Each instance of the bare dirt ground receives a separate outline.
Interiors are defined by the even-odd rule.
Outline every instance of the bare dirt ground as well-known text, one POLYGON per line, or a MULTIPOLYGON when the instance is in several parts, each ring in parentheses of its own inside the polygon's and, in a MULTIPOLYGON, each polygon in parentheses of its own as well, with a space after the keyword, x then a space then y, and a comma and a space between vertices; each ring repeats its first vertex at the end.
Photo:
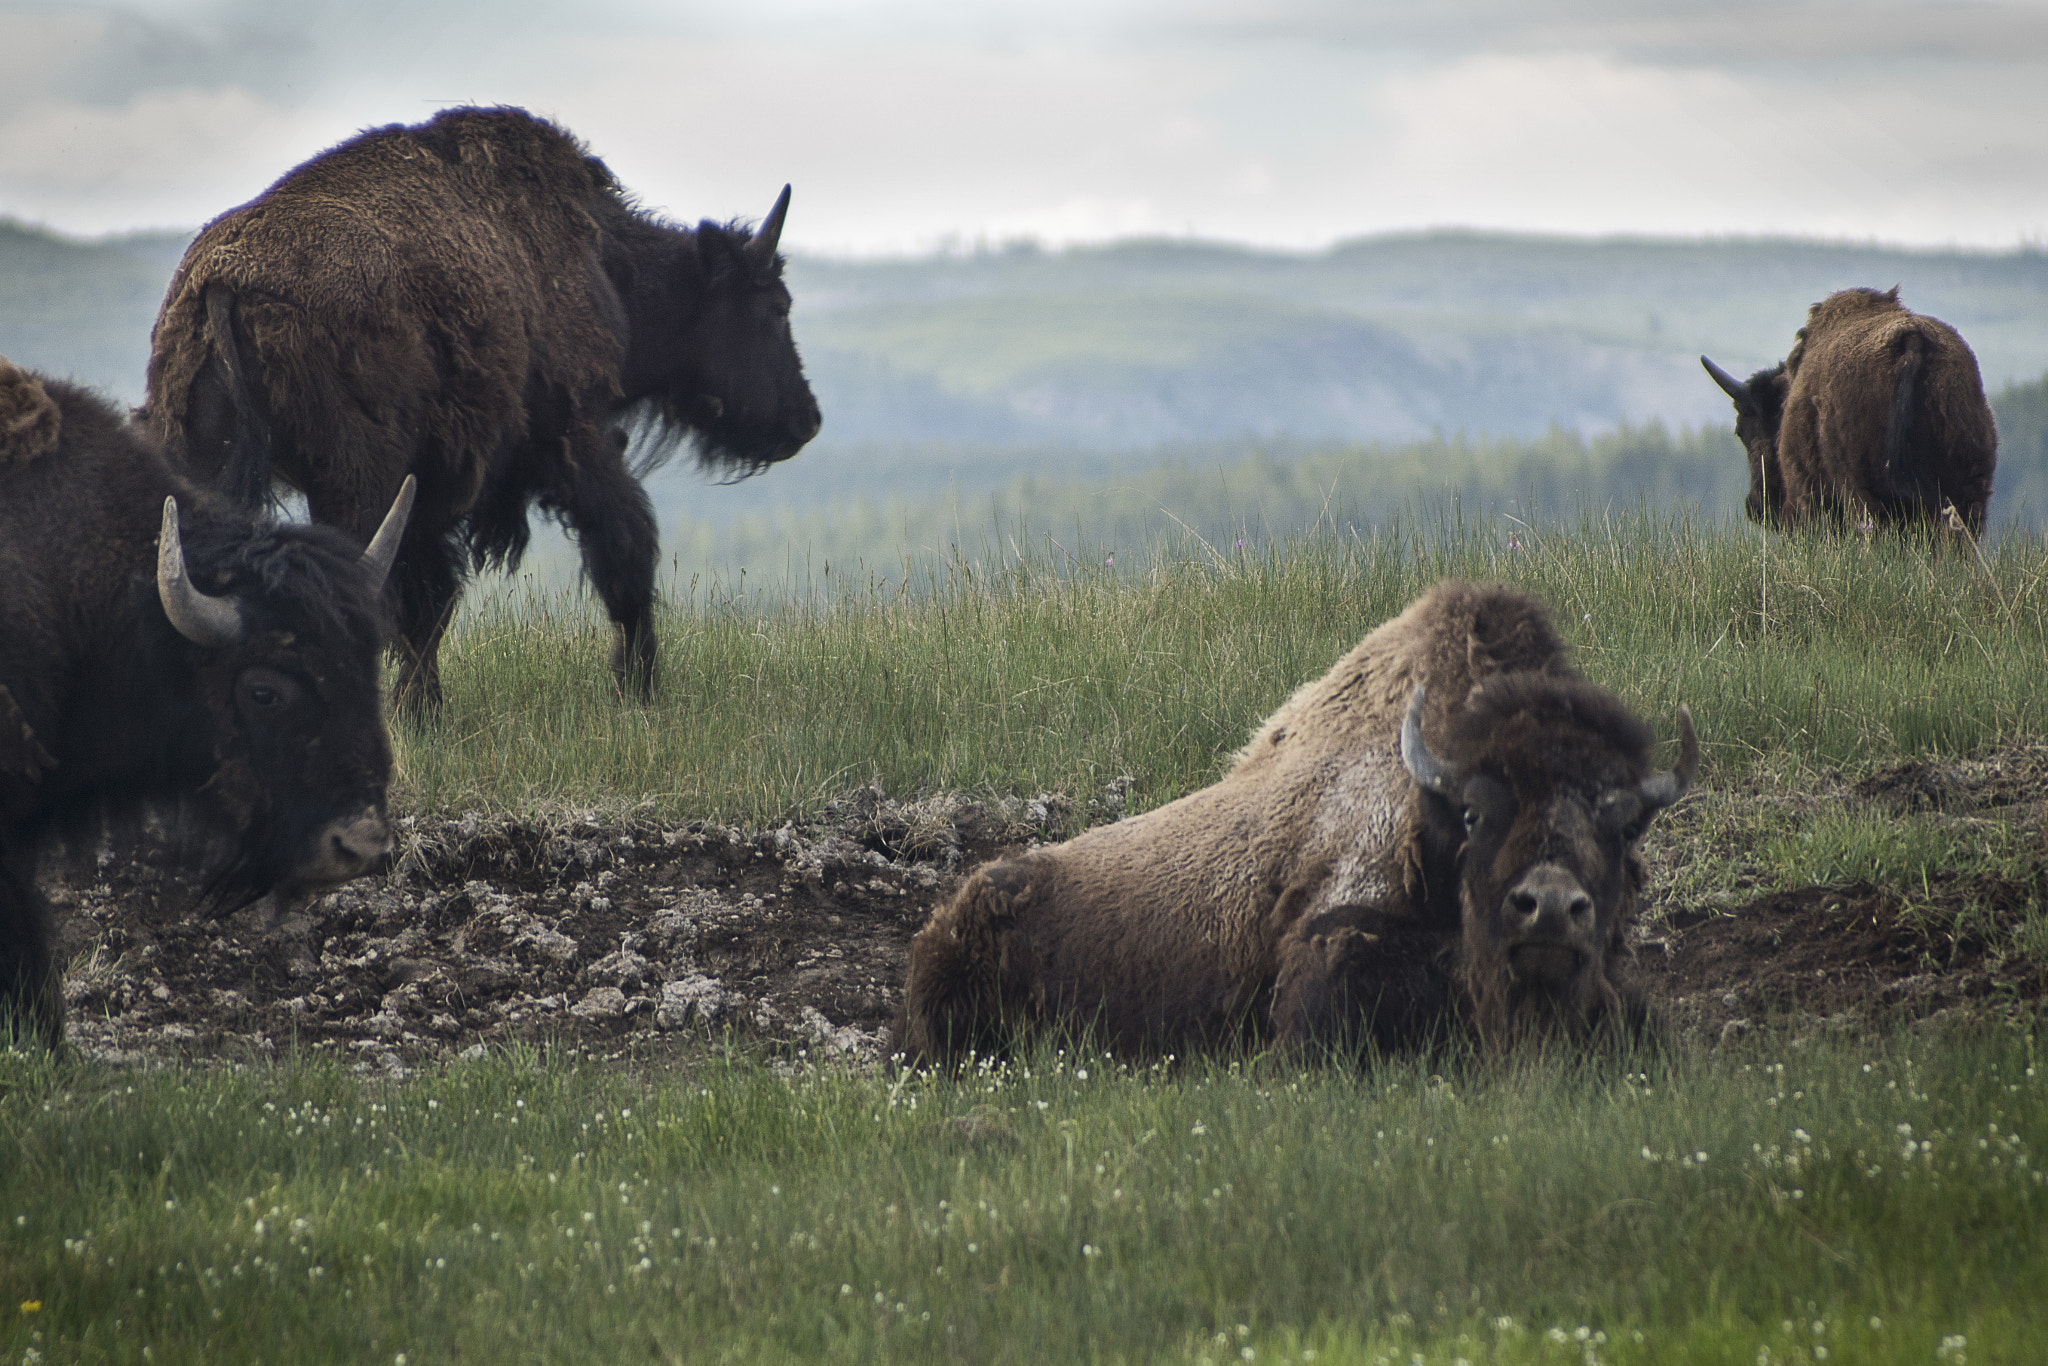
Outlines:
MULTIPOLYGON (((690 1054, 727 1040, 874 1060, 897 1004, 911 937, 962 874, 984 858, 1052 836, 1077 814, 1061 797, 990 804, 947 795, 904 804, 871 789, 850 794, 815 824, 756 830, 710 824, 656 825, 572 817, 409 819, 393 872, 286 906, 267 902, 221 917, 198 905, 196 875, 158 845, 73 851, 49 861, 44 882, 58 910, 70 1039, 86 1055, 127 1062, 176 1057, 253 1058, 291 1050, 327 1051, 390 1072, 517 1040, 636 1060, 690 1054)), ((1681 1033, 1710 1046, 1767 1027, 1866 1029, 1959 1015, 2033 1016, 2048 998, 2048 944, 2036 943, 2048 897, 2048 856, 2024 879, 1938 875, 1913 888, 1856 885, 1778 889, 1737 885, 1698 905, 1670 899, 1653 906, 1638 934, 1638 963, 1654 998, 1681 1033)), ((1758 801, 1864 803, 1880 810, 2006 821, 2040 832, 2048 795, 2048 749, 2018 746, 1974 761, 1901 765, 1853 782, 1833 776, 1758 801)), ((1683 825, 1645 843, 1651 873, 1697 854, 1683 825)), ((1128 783, 1117 783, 1090 802, 1089 820, 1115 819, 1128 783)))

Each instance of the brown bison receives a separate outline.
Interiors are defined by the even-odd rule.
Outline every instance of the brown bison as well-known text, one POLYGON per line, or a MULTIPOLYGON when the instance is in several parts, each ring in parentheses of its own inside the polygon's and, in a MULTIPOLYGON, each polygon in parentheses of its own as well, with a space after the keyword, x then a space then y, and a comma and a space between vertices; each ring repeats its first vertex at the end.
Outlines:
POLYGON ((410 481, 365 550, 332 528, 262 525, 247 512, 192 485, 104 401, 78 387, 33 376, 0 359, 0 705, 0 1029, 25 1027, 53 1045, 61 1036, 61 997, 51 960, 49 913, 35 886, 36 862, 47 837, 153 799, 187 800, 233 843, 212 892, 227 901, 348 879, 376 867, 392 847, 384 808, 391 755, 379 708, 384 580, 404 529, 410 481))
POLYGON ((456 108, 419 125, 372 129, 294 168, 259 197, 211 222, 186 251, 155 324, 145 417, 173 454, 250 506, 267 498, 275 475, 304 493, 313 519, 366 537, 408 472, 419 480, 419 499, 393 575, 402 648, 397 697, 407 707, 439 704, 438 648, 467 567, 516 566, 528 542, 530 506, 559 517, 578 539, 587 575, 615 624, 614 673, 621 687, 648 696, 655 681, 654 576, 659 540, 650 501, 626 459, 629 430, 647 439, 641 473, 688 436, 708 468, 742 476, 794 455, 821 422, 793 340, 778 245, 789 189, 755 233, 711 222, 680 229, 636 208, 607 168, 564 130, 517 109, 456 108))
POLYGON ((1745 506, 1750 519, 1765 524, 1819 520, 1887 526, 1942 523, 1944 504, 1952 504, 1973 535, 1982 531, 1993 487, 1998 436, 1974 355, 1958 334, 1945 323, 1905 310, 1895 288, 1885 292, 1860 287, 1836 293, 1814 305, 1784 362, 1741 382, 1703 355, 1702 364, 1737 406, 1737 435, 1746 448, 1753 482, 1745 506))
POLYGON ((978 869, 915 937, 896 1046, 915 1059, 997 1052, 1035 1026, 1083 1026, 1117 1050, 1182 1051, 1240 1040, 1335 1044, 1367 1035, 1386 1047, 1411 1047, 1455 1019, 1471 1020, 1485 1039, 1504 1039, 1520 1021, 1581 1029, 1630 1010, 1619 968, 1641 878, 1632 847, 1653 815, 1686 790, 1698 757, 1688 715, 1680 713, 1684 752, 1676 772, 1652 772, 1649 731, 1614 697, 1576 675, 1542 605, 1512 589, 1444 582, 1369 635, 1320 679, 1303 686, 1259 728, 1222 781, 1150 812, 978 869))

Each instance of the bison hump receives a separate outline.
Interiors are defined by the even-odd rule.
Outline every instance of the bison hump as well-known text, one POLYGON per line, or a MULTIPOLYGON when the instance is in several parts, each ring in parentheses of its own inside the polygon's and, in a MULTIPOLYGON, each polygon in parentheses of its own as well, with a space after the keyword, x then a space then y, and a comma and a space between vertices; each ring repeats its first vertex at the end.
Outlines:
POLYGON ((61 436, 62 416, 57 404, 36 376, 14 365, 4 357, 0 357, 0 466, 24 463, 55 450, 61 436))

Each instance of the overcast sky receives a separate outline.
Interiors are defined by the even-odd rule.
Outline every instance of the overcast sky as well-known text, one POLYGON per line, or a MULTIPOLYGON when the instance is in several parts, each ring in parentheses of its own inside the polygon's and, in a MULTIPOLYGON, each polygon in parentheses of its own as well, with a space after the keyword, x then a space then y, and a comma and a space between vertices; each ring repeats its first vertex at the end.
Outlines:
POLYGON ((1995 248, 2048 241, 2048 0, 1945 3, 1869 0, 1427 0, 995 0, 595 0, 561 5, 529 0, 142 0, 113 4, 0 2, 0 214, 78 234, 196 225, 254 194, 296 162, 365 126, 420 120, 450 103, 516 103, 552 117, 587 141, 646 203, 681 219, 762 215, 784 180, 796 186, 785 243, 801 250, 871 254, 1030 236, 1051 244, 1158 233, 1310 248, 1380 230, 1456 225, 1592 234, 1769 234, 1995 248))

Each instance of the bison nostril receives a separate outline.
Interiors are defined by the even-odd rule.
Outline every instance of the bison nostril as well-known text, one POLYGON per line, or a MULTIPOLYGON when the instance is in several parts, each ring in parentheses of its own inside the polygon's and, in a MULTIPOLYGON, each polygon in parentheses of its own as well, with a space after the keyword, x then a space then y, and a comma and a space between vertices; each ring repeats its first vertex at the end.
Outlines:
POLYGON ((1513 912, 1526 920, 1532 920, 1539 914, 1540 908, 1539 901, 1535 894, 1527 890, 1519 889, 1509 895, 1508 902, 1513 912))
POLYGON ((1582 893, 1573 897, 1569 903, 1568 910, 1573 920, 1584 920, 1592 914, 1593 904, 1589 896, 1582 893))

